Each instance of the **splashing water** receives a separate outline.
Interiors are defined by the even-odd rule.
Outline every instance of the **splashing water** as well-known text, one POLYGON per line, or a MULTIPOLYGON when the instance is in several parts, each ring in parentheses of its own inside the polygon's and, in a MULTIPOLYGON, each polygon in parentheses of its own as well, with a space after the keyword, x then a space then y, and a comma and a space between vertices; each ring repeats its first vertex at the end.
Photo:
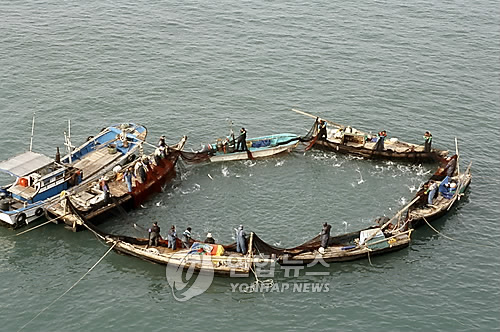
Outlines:
POLYGON ((430 172, 429 170, 424 172, 423 168, 422 170, 421 168, 417 173, 418 176, 421 176, 429 174, 430 172))
POLYGON ((224 177, 228 177, 229 175, 229 171, 227 166, 223 166, 221 170, 222 173, 224 177))
POLYGON ((361 171, 360 172, 359 168, 355 170, 359 173, 360 177, 360 180, 358 180, 358 184, 361 184, 365 182, 365 181, 362 176, 361 171))
POLYGON ((277 161, 275 165, 275 167, 279 167, 283 165, 284 164, 284 160, 280 161, 277 161))
POLYGON ((249 166, 247 167, 252 167, 256 165, 257 163, 254 161, 250 160, 246 160, 244 163, 244 165, 249 166))
POLYGON ((413 185, 411 187, 407 185, 408 188, 411 193, 412 193, 418 189, 413 185))

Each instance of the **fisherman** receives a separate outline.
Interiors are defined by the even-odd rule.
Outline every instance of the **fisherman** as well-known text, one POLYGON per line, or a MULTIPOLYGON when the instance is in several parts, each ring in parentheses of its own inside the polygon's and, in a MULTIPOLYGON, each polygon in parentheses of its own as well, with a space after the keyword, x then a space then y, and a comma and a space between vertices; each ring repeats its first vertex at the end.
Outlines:
POLYGON ((446 160, 447 163, 445 167, 444 168, 447 176, 451 178, 455 172, 457 163, 457 159, 452 157, 447 157, 446 160))
POLYGON ((243 229, 243 225, 240 225, 238 229, 236 231, 236 247, 237 245, 236 251, 239 253, 245 254, 247 253, 246 240, 246 234, 243 229))
POLYGON ((325 222, 323 225, 322 231, 321 231, 320 235, 321 243, 321 247, 324 249, 322 250, 327 249, 330 236, 331 225, 325 222))
POLYGON ((387 136, 387 132, 384 130, 378 133, 378 139, 375 146, 375 150, 378 151, 383 151, 384 149, 384 143, 385 139, 387 136))
POLYGON ((449 182, 440 187, 439 190, 440 194, 441 193, 443 197, 447 199, 451 199, 454 195, 456 192, 457 187, 457 183, 455 182, 449 182))
POLYGON ((167 145, 165 139, 165 135, 162 135, 159 140, 158 143, 158 147, 161 147, 166 148, 167 145))
POLYGON ((183 249, 184 248, 188 248, 190 247, 191 239, 191 227, 187 227, 187 229, 183 232, 181 240, 182 240, 183 249))
POLYGON ((237 143, 236 150, 239 151, 247 151, 246 138, 247 133, 245 129, 245 128, 242 127, 240 130, 240 135, 237 139, 237 143), (240 148, 241 145, 241 150, 240 148))
POLYGON ((319 130, 318 135, 318 139, 321 140, 326 140, 327 138, 327 124, 325 120, 322 120, 319 124, 318 128, 319 130))
POLYGON ((168 232, 167 238, 168 240, 168 248, 171 248, 172 250, 176 250, 176 238, 177 240, 176 230, 174 225, 173 224, 171 228, 168 232))
POLYGON ((424 152, 431 152, 432 136, 432 134, 428 131, 426 131, 423 137, 425 142, 424 145, 424 152))
POLYGON ((141 183, 145 182, 146 180, 146 171, 142 162, 141 161, 137 161, 134 168, 134 175, 138 182, 141 183))
POLYGON ((158 239, 160 239, 161 238, 160 233, 160 227, 159 227, 157 222, 154 222, 152 227, 149 230, 149 242, 148 247, 151 246, 158 246, 158 239))
POLYGON ((109 190, 109 186, 108 185, 105 177, 101 177, 99 183, 100 189, 103 191, 104 195, 104 202, 107 203, 109 199, 110 194, 109 190))
POLYGON ((438 185, 435 181, 431 180, 427 189, 427 190, 423 193, 428 194, 428 206, 430 206, 432 205, 435 194, 438 189, 438 185))
POLYGON ((207 235, 206 239, 202 242, 210 244, 215 244, 215 241, 210 232, 208 232, 207 235))
POLYGON ((131 165, 125 172, 123 178, 127 185, 128 191, 129 193, 132 192, 132 179, 133 175, 135 177, 133 173, 133 169, 131 165))

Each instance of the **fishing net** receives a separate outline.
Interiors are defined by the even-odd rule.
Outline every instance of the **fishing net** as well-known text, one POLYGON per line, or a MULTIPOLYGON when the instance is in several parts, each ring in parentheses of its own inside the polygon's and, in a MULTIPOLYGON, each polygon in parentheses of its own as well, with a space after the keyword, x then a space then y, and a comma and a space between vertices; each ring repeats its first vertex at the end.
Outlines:
POLYGON ((211 151, 203 151, 193 152, 181 151, 180 154, 182 160, 188 163, 197 163, 201 162, 208 161, 213 154, 211 151))

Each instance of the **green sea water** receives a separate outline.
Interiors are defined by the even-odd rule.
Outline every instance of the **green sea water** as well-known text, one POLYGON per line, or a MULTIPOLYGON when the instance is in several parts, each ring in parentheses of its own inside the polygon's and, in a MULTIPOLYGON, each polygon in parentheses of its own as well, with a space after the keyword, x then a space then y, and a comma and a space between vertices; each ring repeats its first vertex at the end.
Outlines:
MULTIPOLYGON (((389 136, 419 144, 426 129, 434 134, 434 146, 455 152, 454 137, 458 138, 462 170, 472 161, 473 180, 469 191, 458 207, 434 224, 443 237, 427 227, 416 230, 410 248, 380 257, 311 269, 327 275, 289 277, 277 266, 274 283, 328 283, 329 292, 302 292, 244 293, 232 290, 231 282, 250 283, 253 279, 216 278, 205 293, 185 302, 175 301, 163 267, 112 252, 69 292, 24 327, 22 331, 158 331, 162 330, 277 331, 313 330, 358 331, 494 331, 500 329, 499 249, 498 239, 500 204, 497 192, 500 185, 500 9, 495 1, 342 2, 338 1, 297 2, 279 1, 155 1, 132 3, 124 1, 0 1, 0 161, 28 149, 32 115, 36 113, 34 150, 54 156, 56 146, 63 147, 63 133, 71 119, 73 143, 82 142, 108 124, 132 121, 147 126, 151 143, 164 133, 171 144, 188 134, 188 151, 227 134, 231 119, 236 129, 244 125, 250 137, 285 132, 305 134, 314 120, 289 111, 293 107, 367 131, 387 130, 389 136)), ((298 245, 318 234, 324 221, 331 223, 333 235, 368 227, 376 216, 391 215, 411 199, 419 185, 434 171, 436 165, 376 162, 313 150, 263 160, 178 166, 178 177, 161 193, 127 215, 118 212, 101 226, 114 233, 145 236, 131 226, 134 222, 147 228, 156 219, 164 231, 173 223, 180 229, 191 225, 195 237, 202 238, 209 231, 222 243, 233 242, 233 228, 241 224, 270 243, 284 247, 298 245)), ((61 226, 51 224, 17 237, 18 232, 0 227, 0 331, 17 331, 53 302, 90 269, 108 249, 89 232, 72 233, 61 226)))

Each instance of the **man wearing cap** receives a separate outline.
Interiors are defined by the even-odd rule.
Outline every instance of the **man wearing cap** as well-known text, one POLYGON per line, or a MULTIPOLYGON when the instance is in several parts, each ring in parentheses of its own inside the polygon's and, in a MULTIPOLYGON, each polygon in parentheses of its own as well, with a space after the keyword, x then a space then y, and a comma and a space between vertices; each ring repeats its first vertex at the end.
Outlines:
POLYGON ((240 225, 236 232, 236 251, 239 253, 245 254, 247 253, 246 240, 246 234, 243 229, 243 225, 240 225))
POLYGON ((210 232, 208 232, 207 235, 206 239, 202 242, 210 244, 215 244, 215 241, 210 232))
POLYGON ((154 222, 152 227, 149 230, 149 243, 148 247, 153 245, 154 246, 158 246, 158 240, 160 237, 160 228, 157 223, 158 222, 154 222))

